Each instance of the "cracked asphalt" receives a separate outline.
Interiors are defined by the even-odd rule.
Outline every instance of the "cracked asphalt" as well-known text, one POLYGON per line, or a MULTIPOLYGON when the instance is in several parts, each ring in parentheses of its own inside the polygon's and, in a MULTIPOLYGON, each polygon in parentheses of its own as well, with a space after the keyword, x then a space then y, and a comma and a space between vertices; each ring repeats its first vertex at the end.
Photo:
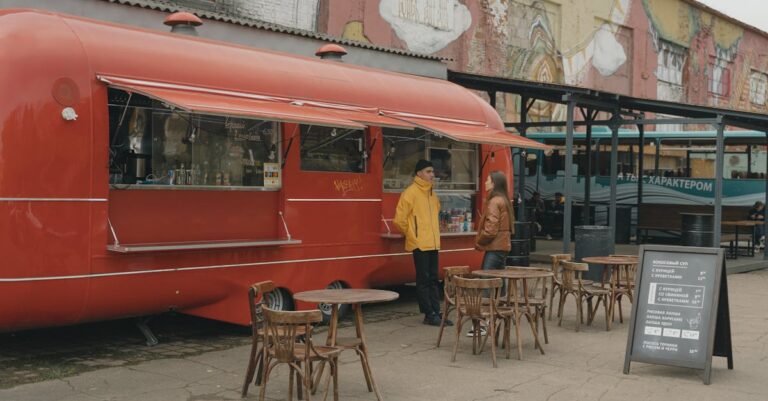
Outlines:
MULTIPOLYGON (((434 346, 438 328, 422 325, 411 287, 398 288, 402 299, 392 303, 366 306, 364 310, 372 369, 384 398, 388 400, 581 400, 600 401, 623 400, 766 400, 768 394, 768 308, 764 307, 768 280, 768 270, 728 276, 735 370, 727 370, 725 358, 713 357, 712 385, 703 385, 701 371, 633 362, 629 376, 622 373, 628 324, 616 321, 611 332, 606 332, 598 317, 596 323, 575 333, 575 312, 571 299, 567 304, 562 327, 558 327, 556 320, 548 321, 550 343, 544 345, 545 356, 536 351, 527 324, 522 326, 523 360, 504 359, 505 351, 499 352, 498 369, 492 367, 489 349, 478 355, 472 355, 470 339, 462 335, 456 361, 450 362, 456 330, 446 330, 441 348, 434 346)), ((250 349, 247 331, 233 326, 196 320, 181 316, 159 318, 154 327, 161 340, 160 347, 148 348, 129 321, 113 322, 120 330, 105 330, 69 347, 62 339, 41 340, 45 337, 61 337, 66 329, 44 330, 35 338, 18 339, 30 333, 0 336, 0 377, 5 388, 0 390, 0 400, 26 401, 67 400, 188 400, 203 401, 240 399, 240 391, 250 349), (7 377, 35 374, 53 360, 59 361, 58 370, 45 373, 27 383, 20 378, 8 385, 7 377), (103 339, 115 335, 113 342, 103 339)), ((376 400, 374 394, 368 392, 358 360, 352 352, 344 352, 341 357, 339 387, 341 400, 376 400)), ((281 400, 287 397, 287 369, 279 367, 266 390, 268 400, 281 400)), ((247 399, 258 399, 258 388, 252 385, 247 399)), ((339 335, 350 336, 353 330, 348 323, 339 335)), ((313 399, 323 399, 319 392, 313 399)))

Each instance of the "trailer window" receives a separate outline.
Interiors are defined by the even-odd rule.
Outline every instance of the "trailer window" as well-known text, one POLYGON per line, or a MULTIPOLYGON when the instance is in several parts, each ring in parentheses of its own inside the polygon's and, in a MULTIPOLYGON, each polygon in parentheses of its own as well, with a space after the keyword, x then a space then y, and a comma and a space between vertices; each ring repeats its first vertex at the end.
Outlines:
POLYGON ((306 125, 301 125, 300 136, 301 169, 307 171, 366 173, 367 149, 363 130, 306 125))
POLYGON ((383 128, 384 152, 384 180, 383 184, 385 190, 402 190, 412 182, 416 162, 420 159, 426 159, 432 161, 435 171, 435 189, 442 190, 476 191, 478 174, 477 148, 476 144, 455 141, 445 137, 441 137, 423 130, 418 129, 413 131, 383 128))
POLYGON ((130 95, 120 90, 109 89, 110 142, 110 184, 134 184, 162 186, 227 188, 278 188, 280 184, 280 168, 278 146, 278 124, 274 122, 221 115, 207 115, 173 111, 160 102, 137 94, 130 95))

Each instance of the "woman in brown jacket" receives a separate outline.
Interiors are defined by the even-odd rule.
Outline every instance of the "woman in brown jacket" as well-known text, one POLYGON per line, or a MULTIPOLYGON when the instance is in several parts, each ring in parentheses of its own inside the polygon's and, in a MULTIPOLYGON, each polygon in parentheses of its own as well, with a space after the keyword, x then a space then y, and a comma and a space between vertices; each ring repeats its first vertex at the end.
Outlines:
POLYGON ((514 234, 514 216, 508 193, 506 176, 501 171, 492 171, 485 182, 485 189, 488 194, 485 204, 485 208, 479 223, 475 244, 475 249, 485 251, 481 269, 504 269, 507 255, 511 248, 511 234, 514 234))
MULTIPOLYGON (((508 193, 506 176, 501 171, 492 171, 485 182, 485 188, 487 196, 483 213, 479 222, 475 244, 477 250, 485 251, 482 266, 482 270, 497 269, 504 269, 507 255, 511 248, 511 236, 514 232, 514 216, 508 193)), ((486 335, 485 325, 481 323, 481 335, 486 335)), ((466 336, 474 336, 474 332, 471 328, 466 336)), ((506 293, 506 288, 502 286, 502 293, 506 293)))

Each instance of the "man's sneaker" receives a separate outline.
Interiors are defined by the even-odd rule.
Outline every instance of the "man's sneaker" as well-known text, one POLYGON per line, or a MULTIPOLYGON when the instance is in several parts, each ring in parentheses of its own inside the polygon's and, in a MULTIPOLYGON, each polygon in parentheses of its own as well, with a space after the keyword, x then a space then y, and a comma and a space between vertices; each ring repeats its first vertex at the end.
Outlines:
MULTIPOLYGON (((482 326, 480 328, 480 336, 484 336, 487 334, 487 330, 486 327, 482 326)), ((474 329, 470 329, 467 333, 466 336, 469 337, 474 337, 474 329)))

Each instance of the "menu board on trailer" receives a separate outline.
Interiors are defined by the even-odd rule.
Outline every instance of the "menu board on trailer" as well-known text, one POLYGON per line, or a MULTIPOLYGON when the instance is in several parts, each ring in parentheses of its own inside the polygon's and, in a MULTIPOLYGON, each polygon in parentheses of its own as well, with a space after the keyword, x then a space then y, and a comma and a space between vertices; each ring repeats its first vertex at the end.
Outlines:
POLYGON ((628 374, 631 361, 704 369, 704 384, 710 384, 712 355, 728 357, 728 369, 733 369, 726 273, 723 250, 718 248, 706 248, 671 246, 645 245, 640 248, 640 257, 636 278, 636 290, 625 357, 624 373, 628 374))

